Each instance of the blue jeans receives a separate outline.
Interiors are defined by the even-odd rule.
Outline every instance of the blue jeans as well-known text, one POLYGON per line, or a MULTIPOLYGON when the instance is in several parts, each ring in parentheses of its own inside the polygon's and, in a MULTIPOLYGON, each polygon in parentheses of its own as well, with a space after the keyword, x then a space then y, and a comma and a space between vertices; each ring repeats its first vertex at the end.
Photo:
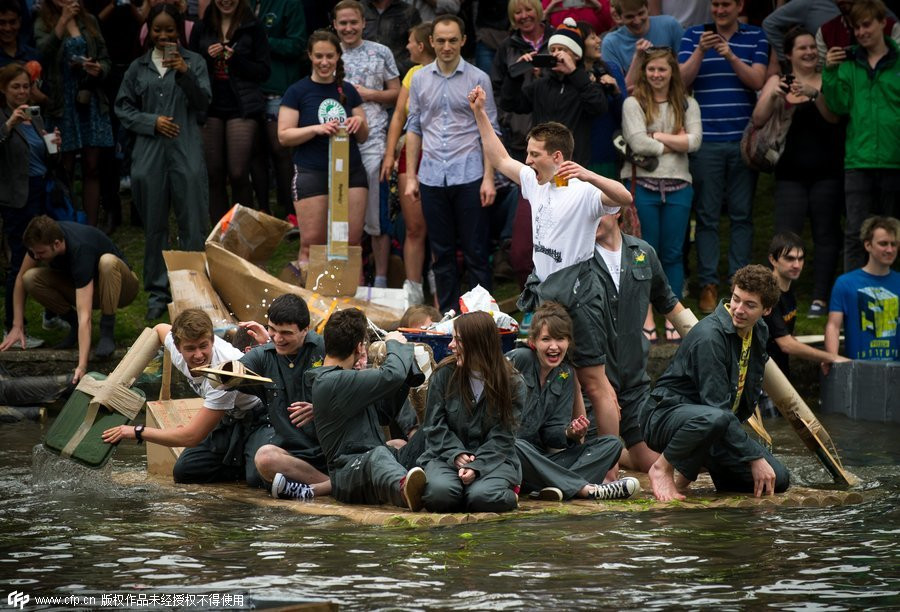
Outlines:
POLYGON ((700 285, 718 284, 719 240, 719 221, 722 213, 723 203, 727 202, 731 231, 728 259, 730 277, 740 268, 750 263, 753 237, 752 209, 757 173, 746 166, 741 158, 739 142, 704 142, 699 150, 691 156, 690 168, 694 187, 697 194, 696 203, 697 224, 696 229, 696 243, 698 259, 698 280, 700 285))
MULTIPOLYGON (((690 217, 693 189, 690 184, 679 190, 665 194, 664 202, 661 193, 637 185, 634 200, 641 226, 642 237, 656 250, 672 291, 680 300, 682 291, 684 278, 683 245, 690 217)), ((626 186, 630 187, 630 181, 626 181, 626 186)))
POLYGON ((489 76, 492 74, 492 68, 494 57, 497 51, 481 42, 477 42, 475 52, 475 65, 489 76))
POLYGON ((471 286, 478 284, 490 291, 492 287, 492 272, 489 262, 489 233, 490 221, 487 209, 481 206, 480 197, 481 179, 466 184, 437 187, 420 184, 422 207, 432 254, 439 306, 442 312, 452 309, 459 311, 460 279, 456 256, 457 247, 461 248, 470 277, 471 286))

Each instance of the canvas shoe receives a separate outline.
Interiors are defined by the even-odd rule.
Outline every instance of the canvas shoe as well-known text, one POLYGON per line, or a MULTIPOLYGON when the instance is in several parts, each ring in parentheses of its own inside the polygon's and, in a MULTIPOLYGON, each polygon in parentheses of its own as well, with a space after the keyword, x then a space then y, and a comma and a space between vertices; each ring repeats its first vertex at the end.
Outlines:
POLYGON ((423 506, 422 496, 427 479, 424 470, 418 466, 408 471, 406 475, 401 481, 400 486, 401 494, 409 509, 414 512, 420 510, 423 506))
POLYGON ((640 484, 637 478, 631 477, 627 477, 605 484, 593 485, 588 494, 588 499, 598 500, 625 499, 630 497, 641 490, 640 484))
POLYGON ((559 488, 553 487, 544 487, 538 492, 536 496, 538 500, 545 501, 559 502, 563 501, 563 493, 559 488))
POLYGON ((271 489, 271 495, 277 499, 292 499, 302 501, 311 501, 314 497, 314 491, 311 486, 292 480, 286 477, 281 473, 277 473, 274 478, 271 489))

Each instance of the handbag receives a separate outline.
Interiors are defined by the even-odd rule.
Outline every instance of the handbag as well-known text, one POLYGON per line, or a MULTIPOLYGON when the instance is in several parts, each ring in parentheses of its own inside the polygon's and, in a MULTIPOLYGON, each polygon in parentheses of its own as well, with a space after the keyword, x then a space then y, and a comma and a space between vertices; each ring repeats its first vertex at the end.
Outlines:
POLYGON ((70 221, 85 224, 87 221, 85 212, 76 207, 69 188, 65 180, 60 177, 58 171, 50 170, 45 177, 46 193, 46 214, 57 221, 70 221))
POLYGON ((790 128, 795 107, 786 104, 783 98, 779 99, 772 114, 762 127, 756 127, 751 118, 743 133, 740 145, 740 149, 742 157, 747 166, 754 170, 764 172, 772 172, 777 164, 785 148, 787 134, 790 128))
POLYGON ((630 163, 634 167, 639 167, 649 172, 655 171, 659 163, 659 159, 654 156, 648 156, 636 154, 627 143, 621 130, 616 130, 613 134, 612 142, 619 158, 630 163))

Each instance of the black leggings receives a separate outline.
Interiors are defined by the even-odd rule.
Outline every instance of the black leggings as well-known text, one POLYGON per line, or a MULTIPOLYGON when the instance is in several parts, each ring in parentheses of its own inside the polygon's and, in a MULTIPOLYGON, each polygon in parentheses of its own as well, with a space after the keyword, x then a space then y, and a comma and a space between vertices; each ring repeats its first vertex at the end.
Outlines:
POLYGON ((203 130, 203 136, 209 187, 209 211, 212 224, 216 224, 234 202, 248 206, 252 206, 253 198, 249 171, 258 122, 251 118, 243 118, 223 119, 209 116, 203 130), (231 186, 231 198, 229 201, 226 190, 226 176, 231 186))

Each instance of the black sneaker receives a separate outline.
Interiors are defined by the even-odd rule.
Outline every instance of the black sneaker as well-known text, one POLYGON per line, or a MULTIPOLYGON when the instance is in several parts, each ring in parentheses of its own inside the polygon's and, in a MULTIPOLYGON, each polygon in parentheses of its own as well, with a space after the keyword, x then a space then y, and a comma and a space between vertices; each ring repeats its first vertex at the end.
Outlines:
POLYGON ((641 486, 637 478, 631 477, 627 477, 605 484, 593 485, 588 494, 588 499, 598 500, 625 499, 630 497, 641 490, 641 486))
POLYGON ((315 495, 312 487, 308 485, 292 480, 286 477, 281 473, 277 473, 274 478, 271 489, 271 495, 277 499, 292 499, 302 501, 312 501, 315 495))
POLYGON ((427 481, 425 471, 419 467, 415 467, 407 472, 400 485, 401 494, 409 509, 414 512, 419 511, 423 506, 422 495, 427 481))

